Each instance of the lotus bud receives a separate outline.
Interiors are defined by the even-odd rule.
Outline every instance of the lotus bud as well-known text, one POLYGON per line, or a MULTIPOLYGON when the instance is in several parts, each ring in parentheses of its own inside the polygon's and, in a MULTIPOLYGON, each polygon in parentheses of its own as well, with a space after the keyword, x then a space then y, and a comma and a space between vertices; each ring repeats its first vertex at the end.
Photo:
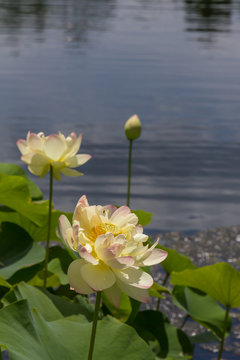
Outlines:
POLYGON ((127 121, 124 128, 126 136, 128 140, 134 140, 140 137, 141 133, 141 123, 139 118, 136 114, 132 116, 127 120, 127 121))

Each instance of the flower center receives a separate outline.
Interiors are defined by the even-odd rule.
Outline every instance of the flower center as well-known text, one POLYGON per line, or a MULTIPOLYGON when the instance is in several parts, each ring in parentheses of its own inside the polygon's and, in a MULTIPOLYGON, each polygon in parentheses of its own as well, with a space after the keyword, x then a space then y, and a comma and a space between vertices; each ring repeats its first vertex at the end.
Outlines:
POLYGON ((93 241, 95 241, 98 236, 104 234, 108 232, 112 233, 114 236, 118 236, 118 235, 122 234, 122 232, 118 227, 113 224, 109 223, 104 223, 102 224, 92 228, 91 233, 87 236, 93 241))

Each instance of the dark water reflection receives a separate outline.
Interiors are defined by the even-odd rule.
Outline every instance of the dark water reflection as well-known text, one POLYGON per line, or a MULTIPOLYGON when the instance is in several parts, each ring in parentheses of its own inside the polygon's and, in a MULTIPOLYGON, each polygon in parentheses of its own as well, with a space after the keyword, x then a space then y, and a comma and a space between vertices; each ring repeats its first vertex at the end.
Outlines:
MULTIPOLYGON (((28 129, 50 133, 60 130, 65 133, 73 131, 85 133, 82 151, 93 154, 93 159, 82 168, 86 175, 77 179, 64 178, 62 182, 55 184, 55 205, 71 211, 82 192, 87 194, 91 203, 125 203, 127 164, 127 142, 122 131, 126 119, 134 113, 138 112, 143 124, 142 138, 134 144, 133 191, 132 206, 156 213, 150 230, 181 230, 202 229, 215 226, 239 224, 240 214, 240 142, 239 114, 240 110, 240 13, 238 1, 204 0, 82 0, 44 0, 2 1, 0 3, 0 111, 2 161, 20 163, 15 143, 19 137, 25 137, 28 129)), ((36 181, 47 194, 47 179, 36 181)))

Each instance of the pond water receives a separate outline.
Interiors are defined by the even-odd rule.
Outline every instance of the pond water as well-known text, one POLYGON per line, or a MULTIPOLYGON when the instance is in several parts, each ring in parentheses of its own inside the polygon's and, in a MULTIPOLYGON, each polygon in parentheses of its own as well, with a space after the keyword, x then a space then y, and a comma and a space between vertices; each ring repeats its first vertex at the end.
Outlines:
MULTIPOLYGON (((147 229, 152 233, 170 230, 189 231, 240 224, 240 0, 64 0, 0 0, 0 123, 1 161, 18 163, 26 170, 15 145, 17 138, 25 138, 27 131, 51 133, 62 131, 65 135, 73 131, 84 134, 81 151, 92 155, 93 159, 81 168, 85 176, 78 178, 66 178, 54 184, 54 206, 72 212, 79 197, 85 192, 91 204, 126 204, 128 143, 123 132, 124 123, 132 114, 137 113, 142 121, 142 136, 133 145, 132 194, 131 207, 155 213, 152 223, 147 229)), ((40 179, 32 177, 48 196, 48 178, 40 179)), ((196 360, 213 358, 212 354, 199 350, 196 360)), ((226 353, 226 359, 237 359, 234 354, 226 353)))
MULTIPOLYGON (((81 168, 85 176, 73 179, 65 177, 62 182, 54 182, 54 203, 59 208, 72 211, 79 197, 85 192, 91 204, 124 204, 126 200, 128 143, 123 132, 124 123, 132 114, 137 113, 142 121, 142 136, 133 145, 133 168, 131 208, 141 209, 154 213, 153 223, 148 227, 150 231, 205 229, 221 225, 230 226, 240 222, 240 19, 240 6, 237 0, 69 0, 0 0, 0 121, 1 161, 17 163, 26 168, 20 161, 15 143, 18 138, 25 138, 27 131, 51 133, 61 130, 65 134, 73 131, 84 134, 81 151, 92 155, 93 159, 81 168)), ((42 180, 34 178, 47 196, 48 181, 47 177, 42 180)))

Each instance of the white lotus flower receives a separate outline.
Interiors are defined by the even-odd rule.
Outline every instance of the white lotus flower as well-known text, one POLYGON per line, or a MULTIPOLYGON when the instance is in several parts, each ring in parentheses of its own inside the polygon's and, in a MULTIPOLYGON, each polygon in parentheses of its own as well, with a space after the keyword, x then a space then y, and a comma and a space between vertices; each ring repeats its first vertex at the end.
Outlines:
POLYGON ((27 164, 29 171, 35 175, 42 177, 50 170, 50 164, 53 168, 53 175, 55 179, 60 180, 61 178, 60 173, 70 176, 79 176, 83 174, 72 168, 74 168, 82 165, 92 157, 87 154, 77 154, 81 144, 82 137, 81 133, 78 138, 75 133, 72 133, 66 137, 59 132, 59 134, 53 134, 45 137, 43 132, 36 134, 29 131, 26 140, 20 138, 17 142, 17 145, 22 155, 21 160, 27 164))
POLYGON ((144 244, 149 237, 143 233, 143 228, 139 225, 137 216, 131 212, 127 206, 123 206, 117 209, 115 206, 89 206, 86 196, 84 194, 80 199, 75 209, 73 217, 73 225, 71 225, 67 218, 63 215, 59 218, 60 230, 62 236, 67 245, 74 251, 79 253, 81 259, 74 260, 70 265, 68 271, 68 277, 71 288, 77 292, 83 294, 90 294, 96 291, 103 291, 109 300, 117 307, 120 305, 121 296, 121 292, 125 292, 129 296, 142 302, 147 302, 149 298, 147 289, 151 287, 154 281, 151 276, 139 267, 157 264, 164 260, 167 256, 167 252, 155 248, 158 242, 158 240, 150 247, 144 244))

